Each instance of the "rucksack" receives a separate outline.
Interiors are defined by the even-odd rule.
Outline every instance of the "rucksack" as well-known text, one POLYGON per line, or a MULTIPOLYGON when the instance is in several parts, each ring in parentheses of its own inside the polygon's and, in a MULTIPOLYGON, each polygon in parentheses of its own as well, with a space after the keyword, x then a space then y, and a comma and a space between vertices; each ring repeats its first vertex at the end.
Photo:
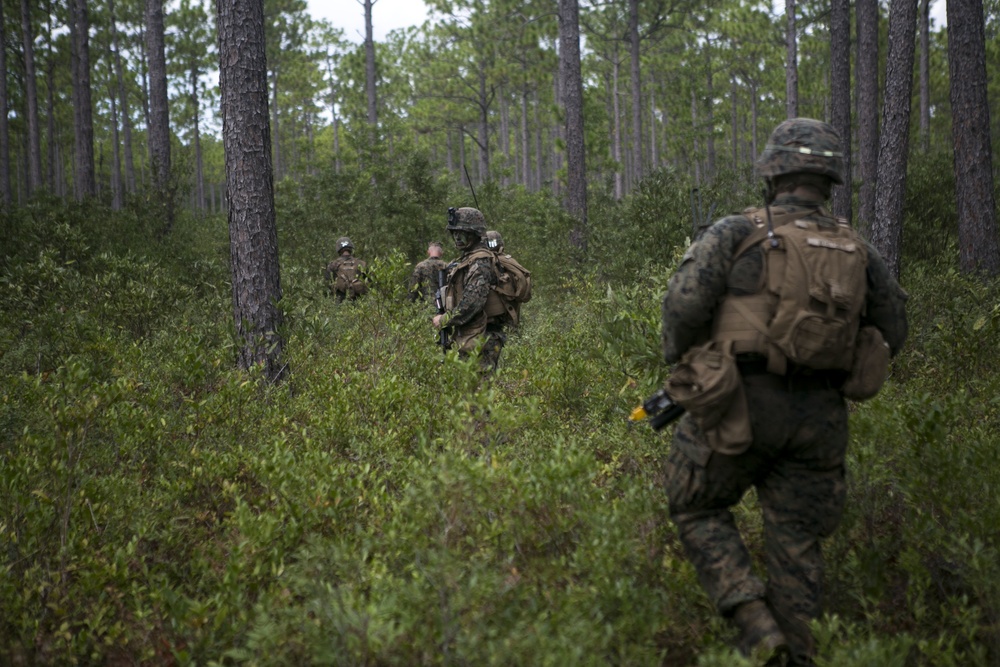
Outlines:
MULTIPOLYGON (((758 228, 736 249, 735 258, 754 247, 760 247, 763 257, 763 289, 752 295, 728 295, 721 301, 713 329, 713 339, 734 342, 734 353, 752 352, 767 355, 769 372, 784 374, 789 361, 808 368, 820 370, 851 370, 855 342, 866 297, 868 250, 860 236, 841 218, 834 224, 822 224, 804 218, 813 214, 813 210, 786 213, 778 210, 772 218, 770 238, 764 210, 752 209, 745 212, 758 228)), ((835 219, 821 209, 817 216, 835 219)))
POLYGON ((352 256, 339 263, 337 270, 335 285, 336 291, 345 293, 350 297, 364 295, 368 289, 367 284, 361 279, 365 266, 364 262, 352 256))
POLYGON ((521 304, 530 301, 532 293, 531 273, 509 254, 496 253, 494 264, 498 280, 496 286, 491 290, 487 300, 486 313, 488 317, 500 317, 506 315, 515 327, 519 324, 521 304))

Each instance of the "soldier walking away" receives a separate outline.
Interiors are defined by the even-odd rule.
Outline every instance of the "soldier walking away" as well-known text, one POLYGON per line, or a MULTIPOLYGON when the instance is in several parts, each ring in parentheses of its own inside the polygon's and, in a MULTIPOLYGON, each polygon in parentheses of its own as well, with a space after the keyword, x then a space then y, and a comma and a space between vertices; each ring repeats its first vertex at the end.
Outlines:
POLYGON ((445 270, 446 264, 441 258, 443 254, 443 245, 438 241, 432 241, 427 248, 427 258, 417 264, 410 278, 408 293, 408 297, 411 302, 421 301, 426 302, 432 301, 434 293, 438 288, 439 272, 445 270))
POLYGON ((844 183, 839 137, 828 123, 798 117, 777 125, 756 165, 766 184, 765 207, 718 219, 686 252, 662 302, 662 339, 665 361, 676 365, 665 389, 688 411, 676 426, 666 468, 669 509, 686 553, 717 611, 738 626, 740 651, 774 665, 812 665, 815 650, 808 623, 820 615, 823 572, 821 541, 839 525, 846 498, 845 455, 849 438, 845 397, 860 400, 876 393, 887 372, 889 359, 903 344, 907 335, 906 296, 877 252, 846 224, 823 208, 833 184, 844 183), (767 579, 758 576, 730 511, 753 486, 763 514, 767 579), (698 401, 698 374, 710 369, 732 379, 731 388, 698 401))
POLYGON ((366 274, 366 262, 353 255, 354 246, 349 237, 340 237, 336 243, 338 257, 330 262, 324 271, 328 292, 335 296, 338 303, 342 302, 345 298, 353 300, 367 293, 366 274))
POLYGON ((460 357, 464 358, 479 348, 479 361, 482 372, 488 374, 495 370, 506 339, 504 331, 504 315, 493 316, 487 315, 487 304, 492 290, 498 283, 494 254, 485 245, 486 228, 483 214, 476 208, 465 207, 457 209, 449 208, 447 229, 462 256, 448 266, 444 299, 445 313, 433 316, 434 327, 447 331, 448 346, 458 349, 460 357))

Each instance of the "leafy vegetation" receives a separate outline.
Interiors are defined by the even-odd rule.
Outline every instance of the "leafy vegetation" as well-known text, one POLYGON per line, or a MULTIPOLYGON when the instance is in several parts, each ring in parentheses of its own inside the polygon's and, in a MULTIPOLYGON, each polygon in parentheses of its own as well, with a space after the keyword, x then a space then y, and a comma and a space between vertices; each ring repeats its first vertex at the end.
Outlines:
MULTIPOLYGON (((290 381, 277 387, 235 370, 225 220, 182 216, 168 238, 135 201, 121 211, 44 199, 2 215, 0 329, 0 662, 7 664, 497 664, 750 665, 731 650, 732 631, 716 618, 682 553, 666 514, 660 467, 669 437, 627 425, 625 414, 662 379, 658 347, 659 298, 692 229, 690 181, 669 169, 652 175, 623 202, 599 201, 592 212, 591 254, 583 257, 567 243, 571 224, 549 196, 491 184, 477 191, 480 205, 514 254, 533 271, 537 288, 493 382, 481 385, 475 367, 436 350, 427 310, 403 299, 404 281, 427 236, 443 236, 443 208, 471 197, 436 180, 426 161, 415 155, 388 178, 326 174, 278 185, 278 217, 290 381), (335 237, 348 231, 372 266, 376 286, 364 300, 338 306, 323 295, 321 269, 335 237)), ((844 523, 828 544, 827 616, 816 625, 821 665, 991 665, 1000 660, 1000 558, 998 553, 1000 384, 995 351, 1000 343, 1000 287, 958 274, 949 191, 937 181, 938 157, 913 166, 903 282, 910 294, 911 337, 882 395, 851 410, 850 499, 844 523)), ((748 174, 733 174, 702 196, 720 215, 754 202, 748 174)), ((761 532, 751 495, 737 513, 758 555, 761 532)))

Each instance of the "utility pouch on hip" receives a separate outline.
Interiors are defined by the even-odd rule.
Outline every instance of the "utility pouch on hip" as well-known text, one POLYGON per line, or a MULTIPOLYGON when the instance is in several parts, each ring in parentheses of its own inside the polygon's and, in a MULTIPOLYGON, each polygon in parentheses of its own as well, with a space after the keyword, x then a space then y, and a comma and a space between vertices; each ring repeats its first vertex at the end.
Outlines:
POLYGON ((856 401, 863 401, 876 395, 888 376, 890 357, 890 350, 879 329, 873 326, 864 326, 859 330, 856 338, 853 361, 850 373, 841 390, 844 397, 856 401))
POLYGON ((666 383, 666 391, 674 400, 688 411, 707 439, 707 443, 713 451, 728 455, 742 454, 752 443, 752 433, 744 386, 733 354, 731 343, 721 344, 714 341, 689 350, 672 372, 666 383))

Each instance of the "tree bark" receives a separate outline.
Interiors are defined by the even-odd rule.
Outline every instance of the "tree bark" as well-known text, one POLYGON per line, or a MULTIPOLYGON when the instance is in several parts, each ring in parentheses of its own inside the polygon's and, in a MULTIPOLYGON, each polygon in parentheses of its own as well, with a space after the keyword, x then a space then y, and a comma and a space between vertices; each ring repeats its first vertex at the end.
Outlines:
POLYGON ((377 117, 376 72, 375 50, 373 37, 372 10, 374 0, 364 0, 365 22, 366 87, 368 110, 368 122, 371 128, 371 137, 373 141, 376 137, 377 117))
POLYGON ((132 145, 131 121, 129 111, 128 99, 124 82, 124 76, 113 0, 109 0, 109 17, 113 48, 114 63, 120 112, 122 120, 121 124, 123 139, 125 190, 130 193, 135 191, 136 184, 132 145))
POLYGON ((795 0, 785 0, 786 14, 786 112, 788 118, 798 117, 798 88, 797 55, 796 12, 795 0))
POLYGON ((73 89, 75 129, 75 170, 74 187, 77 200, 95 196, 97 191, 94 161, 94 136, 90 76, 89 43, 89 24, 87 0, 70 0, 71 39, 73 43, 71 62, 73 74, 73 89))
POLYGON ((952 135, 955 148, 954 156, 960 261, 962 273, 995 276, 1000 272, 1000 254, 993 181, 989 102, 987 94, 987 82, 983 0, 949 0, 947 7, 948 54, 950 78, 950 98, 952 109, 952 135))
POLYGON ((10 138, 9 134, 7 77, 5 16, 3 10, 3 3, 0 1, 0 204, 6 208, 10 207, 12 200, 10 169, 10 138))
POLYGON ((850 36, 850 0, 832 0, 830 25, 831 45, 831 69, 832 125, 840 136, 843 155, 843 169, 844 185, 834 186, 832 202, 834 214, 851 221, 852 217, 851 136, 850 36))
POLYGON ((929 22, 930 0, 920 0, 920 12, 919 16, 920 26, 920 48, 919 77, 920 87, 919 96, 920 142, 923 152, 930 152, 930 108, 929 35, 929 22))
POLYGON ((217 0, 217 18, 219 41, 221 104, 227 182, 234 322, 240 342, 237 353, 237 365, 244 370, 259 365, 270 382, 276 382, 287 374, 287 366, 282 362, 283 342, 279 329, 284 318, 279 305, 282 295, 275 218, 270 133, 268 121, 268 87, 265 51, 263 0, 217 0))
POLYGON ((36 75, 34 61, 34 36, 32 28, 32 22, 31 11, 28 0, 21 0, 21 28, 25 83, 25 95, 28 137, 28 175, 27 188, 29 196, 42 188, 41 151, 40 126, 38 108, 36 75))
POLYGON ((856 0, 858 51, 856 78, 858 114, 858 157, 860 182, 859 193, 859 215, 857 223, 858 232, 869 238, 875 217, 875 206, 878 172, 879 128, 878 123, 878 80, 878 47, 879 17, 878 0, 856 0))
POLYGON ((632 146, 632 181, 633 187, 643 178, 642 149, 642 115, 641 92, 640 62, 639 7, 639 0, 629 0, 629 34, 631 65, 630 69, 631 81, 632 115, 632 146))
POLYGON ((587 220, 587 202, 582 83, 578 0, 559 0, 559 49, 562 65, 560 69, 564 79, 562 86, 565 116, 565 136, 567 160, 567 181, 566 202, 567 210, 576 220, 576 227, 571 233, 571 242, 581 251, 586 252, 588 239, 587 220))
POLYGON ((918 0, 892 0, 890 10, 886 81, 881 138, 879 149, 875 218, 872 230, 872 243, 884 258, 891 273, 898 279, 901 267, 902 231, 902 219, 905 194, 907 160, 909 147, 909 122, 911 109, 917 6, 918 0))
POLYGON ((273 168, 276 179, 280 181, 283 176, 283 165, 280 141, 279 107, 278 102, 279 89, 278 84, 279 73, 277 65, 272 65, 272 88, 271 92, 272 98, 272 105, 271 114, 272 122, 273 158, 273 168))
POLYGON ((161 204, 165 208, 166 220, 165 232, 169 234, 173 221, 173 208, 170 190, 171 157, 170 146, 169 107, 165 54, 163 0, 146 0, 146 46, 149 74, 149 91, 150 123, 148 129, 148 137, 154 186, 158 192, 161 204))
POLYGON ((191 101, 194 115, 193 122, 193 141, 195 153, 195 185, 196 209, 202 212, 205 208, 205 195, 204 172, 202 149, 200 141, 200 101, 198 93, 198 85, 201 72, 196 65, 190 71, 191 101))

